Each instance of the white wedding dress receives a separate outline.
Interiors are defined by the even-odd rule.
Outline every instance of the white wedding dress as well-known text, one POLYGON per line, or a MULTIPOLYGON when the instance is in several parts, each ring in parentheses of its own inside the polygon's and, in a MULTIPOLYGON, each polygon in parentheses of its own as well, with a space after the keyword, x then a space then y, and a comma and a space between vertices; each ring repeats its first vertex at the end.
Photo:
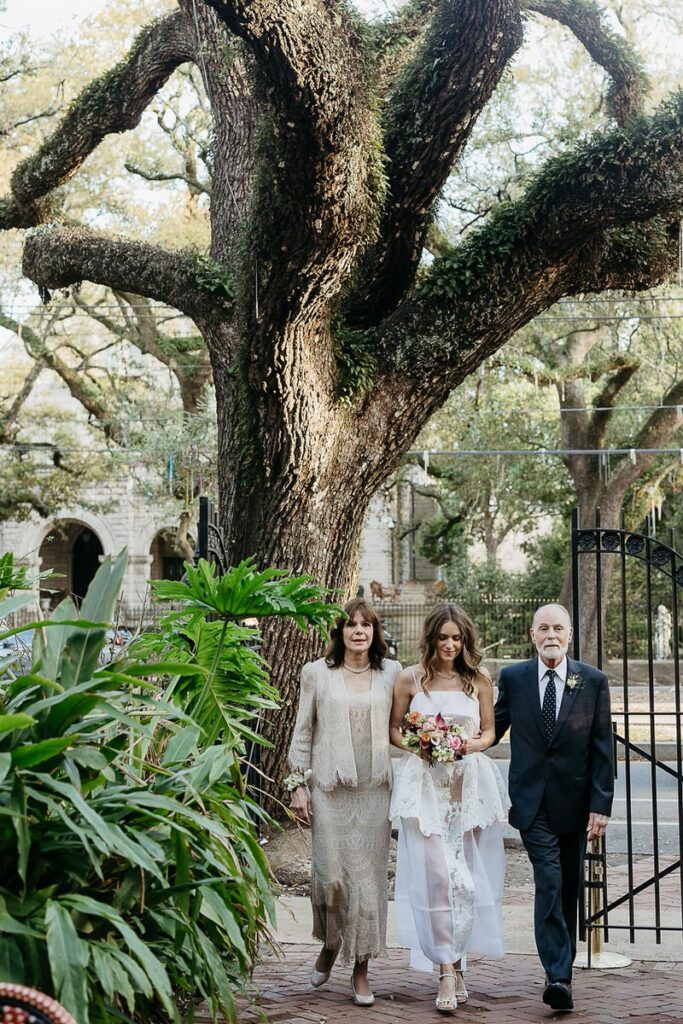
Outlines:
MULTIPOLYGON (((395 891, 395 909, 398 943, 411 949, 411 967, 431 972, 433 965, 455 963, 469 952, 498 958, 504 954, 501 906, 505 872, 505 859, 501 823, 507 819, 509 800, 503 779, 494 762, 484 753, 472 753, 451 765, 429 765, 415 754, 407 754, 396 764, 389 817, 400 822, 395 891)), ((474 736, 480 729, 479 701, 461 691, 432 691, 429 695, 420 690, 411 699, 410 710, 431 716, 439 712, 460 724, 466 736, 474 736)))

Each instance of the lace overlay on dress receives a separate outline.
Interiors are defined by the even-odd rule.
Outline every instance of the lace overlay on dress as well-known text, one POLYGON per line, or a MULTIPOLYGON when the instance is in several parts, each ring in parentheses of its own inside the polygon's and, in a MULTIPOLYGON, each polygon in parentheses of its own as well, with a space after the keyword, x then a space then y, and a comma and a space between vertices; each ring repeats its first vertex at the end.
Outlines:
POLYGON ((388 782, 372 786, 372 729, 373 705, 383 701, 383 708, 374 708, 375 717, 379 709, 388 725, 391 694, 385 687, 363 693, 347 692, 349 719, 357 782, 356 786, 338 785, 327 791, 313 786, 311 793, 313 814, 311 899, 313 907, 314 935, 329 948, 339 950, 340 962, 347 963, 385 954, 387 903, 386 893, 391 825, 388 818, 390 791, 388 782))

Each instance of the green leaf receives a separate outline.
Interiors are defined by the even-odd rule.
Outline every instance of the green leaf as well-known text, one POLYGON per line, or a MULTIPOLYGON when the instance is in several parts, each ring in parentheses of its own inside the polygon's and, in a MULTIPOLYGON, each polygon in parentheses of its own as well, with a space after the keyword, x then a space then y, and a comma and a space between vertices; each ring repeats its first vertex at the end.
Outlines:
POLYGON ((225 902, 214 888, 203 889, 203 897, 201 907, 202 914, 219 925, 227 934, 233 947, 247 959, 248 953, 241 932, 240 925, 232 910, 225 902))
POLYGON ((162 763, 165 766, 177 763, 184 763, 196 747, 201 733, 200 729, 195 725, 190 725, 180 730, 172 736, 167 746, 162 763))
MULTIPOLYGON (((81 606, 81 613, 84 619, 95 622, 107 623, 111 621, 120 592, 127 562, 127 553, 124 549, 113 561, 109 555, 104 559, 90 585, 81 606)), ((84 630, 79 628, 71 631, 64 644, 61 661, 59 679, 65 688, 69 688, 91 677, 97 666, 98 658, 105 640, 105 628, 84 630)))
POLYGON ((84 618, 94 621, 111 622, 119 596, 128 560, 127 552, 124 548, 114 560, 109 556, 104 559, 93 579, 82 602, 81 611, 84 618))
POLYGON ((23 769, 36 766, 54 758, 75 742, 75 737, 57 737, 16 748, 11 755, 13 764, 16 768, 23 769))
POLYGON ((74 620, 78 618, 78 611, 72 599, 67 597, 57 605, 49 621, 57 626, 47 630, 37 630, 34 639, 34 661, 39 661, 41 672, 49 678, 55 681, 59 678, 61 658, 65 642, 70 630, 69 626, 61 624, 68 620, 74 620))
POLYGON ((0 784, 4 781, 8 774, 12 763, 11 753, 0 753, 0 784))
POLYGON ((70 913, 63 905, 49 899, 46 905, 45 918, 47 933, 47 951, 57 998, 79 1023, 88 1024, 88 1003, 85 969, 88 963, 88 946, 78 935, 70 913))
POLYGON ((11 915, 5 912, 0 912, 0 933, 18 935, 31 936, 35 938, 44 938, 40 933, 12 917, 11 915))
MULTIPOLYGON (((94 808, 95 799, 86 800, 73 785, 54 779, 48 775, 35 776, 40 779, 45 786, 69 800, 93 829, 92 842, 105 852, 121 856, 154 875, 162 882, 163 877, 158 866, 143 847, 133 841, 119 825, 108 822, 94 808)), ((103 805, 107 806, 111 798, 107 797, 103 805)))
POLYGON ((17 838, 18 857, 17 870, 21 879, 25 884, 27 880, 27 873, 28 859, 31 846, 31 839, 27 817, 26 793, 22 779, 17 775, 14 780, 11 797, 8 806, 13 815, 13 822, 17 838))
POLYGON ((23 958, 20 950, 15 940, 0 937, 0 982, 5 983, 25 984, 27 979, 23 958))
POLYGON ((164 966, 151 949, 124 920, 114 908, 88 897, 77 895, 63 897, 63 903, 83 913, 101 917, 111 923, 121 935, 129 949, 144 969, 152 985, 164 1008, 175 1022, 178 1018, 177 1008, 173 1005, 171 984, 164 966))
POLYGON ((36 723, 36 719, 25 713, 18 713, 14 714, 0 715, 0 734, 17 730, 28 728, 36 723))
POLYGON ((0 620, 5 619, 17 611, 35 602, 36 598, 34 592, 28 591, 8 597, 0 602, 0 620))

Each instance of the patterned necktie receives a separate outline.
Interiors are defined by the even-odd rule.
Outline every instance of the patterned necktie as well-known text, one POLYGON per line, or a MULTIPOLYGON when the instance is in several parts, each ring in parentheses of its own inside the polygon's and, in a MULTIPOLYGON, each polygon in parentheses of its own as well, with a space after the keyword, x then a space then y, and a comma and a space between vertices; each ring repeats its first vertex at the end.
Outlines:
POLYGON ((556 687, 555 678, 556 674, 553 669, 548 669, 547 674, 548 678, 544 695, 542 706, 542 718, 547 743, 549 743, 555 728, 556 720, 556 687))

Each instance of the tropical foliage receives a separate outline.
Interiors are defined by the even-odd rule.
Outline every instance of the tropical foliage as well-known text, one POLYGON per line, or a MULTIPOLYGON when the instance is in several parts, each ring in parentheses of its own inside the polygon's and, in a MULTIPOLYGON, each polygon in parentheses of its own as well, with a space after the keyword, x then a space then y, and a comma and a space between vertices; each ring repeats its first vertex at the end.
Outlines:
MULTIPOLYGON (((103 562, 79 610, 67 597, 47 622, 36 623, 30 671, 16 675, 11 655, 0 664, 0 848, 4 873, 0 887, 0 980, 28 983, 55 995, 81 1024, 110 1020, 112 1015, 138 1019, 161 1015, 175 1020, 198 999, 208 999, 213 1015, 235 1020, 234 996, 246 983, 259 942, 268 941, 273 914, 273 885, 254 823, 262 812, 245 787, 241 764, 247 738, 259 740, 249 725, 258 709, 276 706, 277 694, 268 683, 267 666, 247 642, 257 633, 238 624, 240 619, 255 615, 290 615, 302 626, 326 627, 337 609, 323 603, 323 592, 304 578, 292 579, 272 570, 260 573, 246 562, 219 579, 207 563, 187 567, 186 583, 157 583, 158 599, 184 599, 185 607, 166 616, 160 634, 141 638, 117 661, 98 668, 98 660, 119 592, 126 562, 126 553, 103 562)), ((31 600, 31 593, 9 594, 27 581, 13 569, 11 558, 0 564, 0 620, 31 600)))

